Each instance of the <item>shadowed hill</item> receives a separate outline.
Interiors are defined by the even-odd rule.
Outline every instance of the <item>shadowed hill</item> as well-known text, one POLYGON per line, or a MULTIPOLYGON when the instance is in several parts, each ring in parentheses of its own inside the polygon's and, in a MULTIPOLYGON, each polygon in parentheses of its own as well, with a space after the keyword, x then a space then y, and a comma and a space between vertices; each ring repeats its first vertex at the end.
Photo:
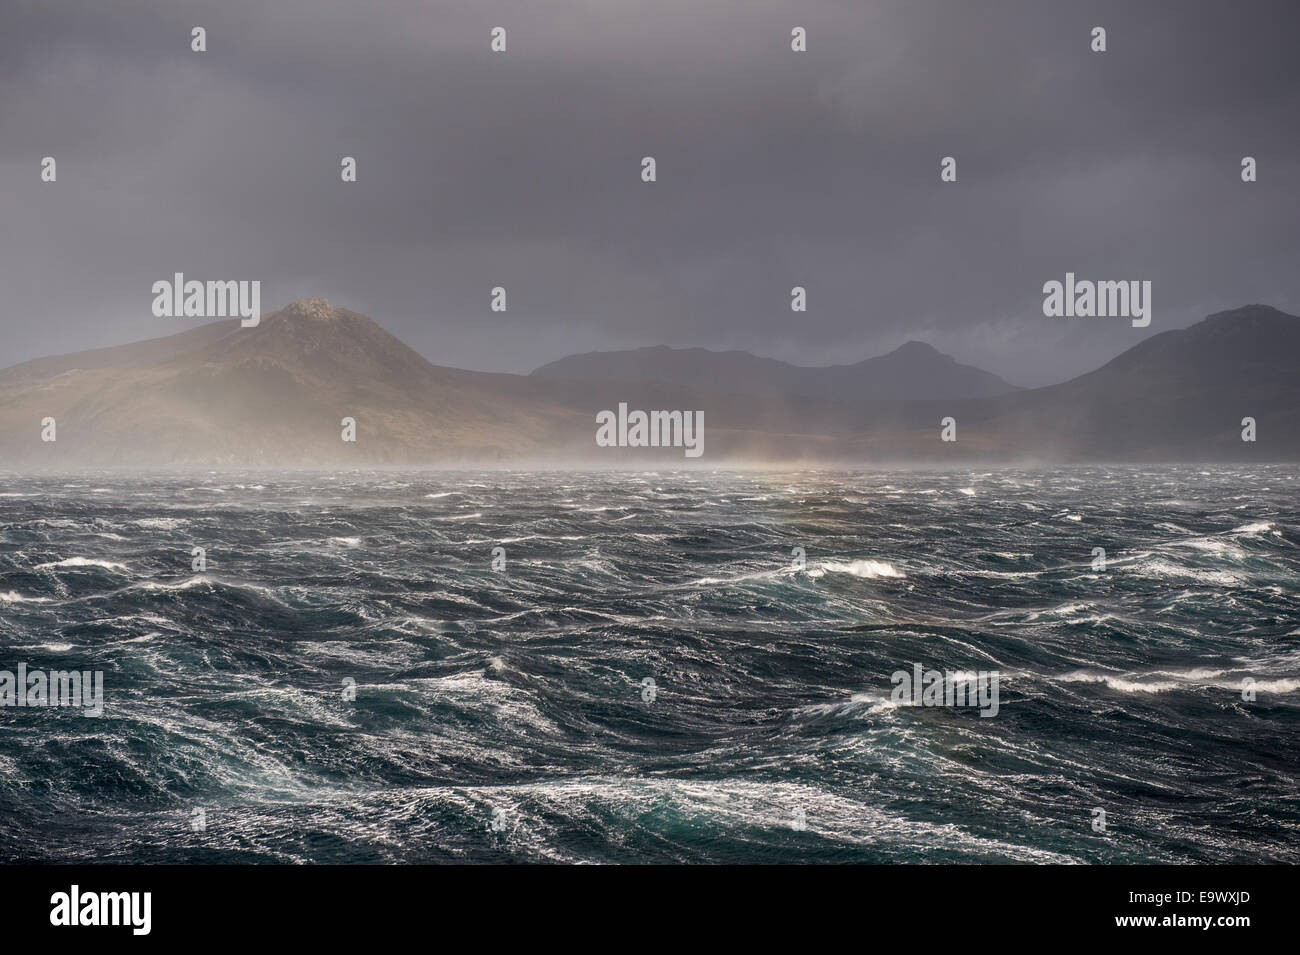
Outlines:
POLYGON ((873 400, 916 400, 983 397, 1018 390, 995 375, 960 363, 924 343, 912 341, 885 355, 849 365, 802 367, 740 351, 719 352, 699 348, 675 349, 662 346, 623 351, 586 353, 567 357, 534 370, 532 376, 587 381, 648 381, 684 385, 705 384, 719 393, 782 395, 850 402, 873 400))
POLYGON ((972 423, 1012 435, 1019 431, 1032 438, 1053 457, 1110 456, 1120 458, 1270 460, 1300 458, 1300 319, 1268 306, 1252 305, 1215 314, 1188 328, 1161 333, 1148 338, 1101 367, 1061 384, 976 404, 969 415, 972 423), (1241 441, 1242 418, 1255 418, 1259 437, 1253 446, 1241 441))

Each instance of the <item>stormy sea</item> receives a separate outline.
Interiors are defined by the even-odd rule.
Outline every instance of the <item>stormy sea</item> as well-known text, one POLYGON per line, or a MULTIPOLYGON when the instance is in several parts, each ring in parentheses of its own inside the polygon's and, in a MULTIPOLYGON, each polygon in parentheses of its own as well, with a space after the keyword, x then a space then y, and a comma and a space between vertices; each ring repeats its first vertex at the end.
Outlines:
POLYGON ((0 477, 0 672, 102 672, 102 715, 12 692, 0 710, 0 861, 172 863, 607 862, 648 863, 1095 863, 1300 862, 1300 469, 1186 467, 970 471, 400 472, 134 476, 111 473, 0 477), (895 694, 895 674, 934 670, 997 673, 997 706, 910 705, 895 694))

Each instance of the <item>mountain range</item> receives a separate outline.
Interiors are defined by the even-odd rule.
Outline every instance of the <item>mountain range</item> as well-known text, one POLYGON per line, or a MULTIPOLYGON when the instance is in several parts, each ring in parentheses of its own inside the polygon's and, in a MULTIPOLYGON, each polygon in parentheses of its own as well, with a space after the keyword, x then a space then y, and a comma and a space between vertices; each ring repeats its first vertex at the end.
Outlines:
POLYGON ((1300 318, 1255 304, 1213 315, 1191 327, 1153 335, 1096 370, 1050 388, 1021 389, 916 342, 859 364, 808 369, 739 352, 659 348, 571 356, 522 376, 436 366, 364 315, 309 298, 266 315, 255 328, 224 320, 135 344, 38 359, 0 370, 0 470, 93 467, 598 466, 756 464, 1022 463, 1064 461, 1272 461, 1300 459, 1300 318), (678 448, 606 448, 595 445, 596 413, 621 405, 632 409, 704 411, 704 455, 687 460, 678 448), (1255 419, 1258 441, 1241 441, 1244 417, 1255 419), (941 420, 954 418, 956 441, 940 441, 941 420), (356 442, 342 441, 344 417, 356 421, 356 442), (42 441, 43 420, 56 419, 55 441, 42 441))
POLYGON ((803 367, 741 351, 716 352, 700 348, 678 349, 660 346, 613 352, 594 352, 566 357, 533 371, 532 376, 586 381, 643 380, 683 385, 707 382, 712 390, 740 394, 781 394, 847 402, 879 400, 915 400, 984 397, 1020 390, 997 376, 974 367, 960 364, 924 342, 911 341, 890 353, 850 365, 803 367))

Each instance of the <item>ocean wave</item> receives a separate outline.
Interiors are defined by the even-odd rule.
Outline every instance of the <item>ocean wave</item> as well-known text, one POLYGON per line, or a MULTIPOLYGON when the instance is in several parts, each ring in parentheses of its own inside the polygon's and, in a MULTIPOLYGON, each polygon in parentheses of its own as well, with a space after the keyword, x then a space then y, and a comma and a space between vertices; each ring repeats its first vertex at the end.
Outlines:
POLYGON ((0 601, 12 603, 47 603, 52 599, 47 597, 27 596, 23 595, 11 590, 7 592, 0 592, 0 601))
POLYGON ((74 557, 58 561, 47 562, 36 565, 36 569, 95 567, 121 573, 126 573, 127 569, 125 565, 116 562, 80 557, 74 557))
POLYGON ((1138 573, 1155 578, 1170 580, 1188 580, 1199 584, 1223 587, 1235 587, 1244 584, 1244 578, 1239 574, 1228 571, 1183 566, 1173 561, 1160 557, 1151 557, 1135 561, 1128 570, 1129 573, 1138 573))
POLYGON ((865 579, 884 578, 903 578, 907 576, 888 562, 871 559, 855 559, 848 561, 822 561, 807 571, 809 577, 818 578, 830 573, 847 575, 865 579))
POLYGON ((1158 670, 1140 673, 1111 674, 1086 671, 1075 671, 1050 678, 1063 683, 1096 683, 1125 694, 1154 693, 1203 688, 1228 690, 1239 693, 1243 688, 1243 680, 1249 677, 1254 680, 1253 687, 1259 692, 1289 694, 1300 690, 1300 677, 1286 677, 1271 679, 1260 679, 1245 671, 1231 679, 1224 670, 1193 669, 1185 671, 1158 670))
POLYGON ((117 489, 93 496, 49 478, 15 477, 5 488, 30 498, 0 501, 0 636, 14 665, 103 669, 108 720, 13 710, 0 769, 0 846, 22 830, 43 832, 33 860, 387 862, 397 861, 1014 862, 1300 862, 1300 831, 1290 810, 1300 770, 1285 758, 1300 707, 1300 554, 1293 468, 1069 469, 1050 471, 537 473, 357 474, 186 476, 82 481, 117 489), (1002 697, 997 715, 893 704, 888 672, 921 664, 926 670, 998 670, 1002 697), (1124 805, 1125 840, 1093 834, 1079 806, 1124 805), (190 831, 187 811, 201 804, 223 815, 207 835, 190 831), (191 547, 206 547, 213 572, 191 573, 191 547), (508 573, 490 572, 490 549, 507 547, 508 573), (189 493, 198 486, 253 487, 255 493, 189 493), (1092 547, 1110 551, 1106 571, 1091 570, 1092 547), (1245 678, 1255 679, 1256 703, 1240 699, 1245 678))

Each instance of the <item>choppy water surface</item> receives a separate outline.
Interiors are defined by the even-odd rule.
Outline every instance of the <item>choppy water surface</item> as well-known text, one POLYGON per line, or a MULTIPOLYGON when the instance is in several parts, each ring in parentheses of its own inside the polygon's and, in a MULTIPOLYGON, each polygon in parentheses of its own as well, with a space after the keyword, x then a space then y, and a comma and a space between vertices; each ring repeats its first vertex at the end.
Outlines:
POLYGON ((636 862, 1300 862, 1300 471, 1278 468, 846 473, 528 473, 7 477, 0 481, 0 669, 104 671, 105 715, 96 719, 65 708, 0 708, 0 860, 153 862, 623 861, 636 862), (890 674, 913 667, 1000 672, 1000 712, 894 705, 890 674), (191 571, 193 547, 207 548, 207 572, 191 571), (1242 678, 1255 679, 1257 700, 1242 701, 1242 678), (1093 570, 1093 547, 1106 548, 1107 570, 1093 570), (493 547, 505 548, 506 571, 492 570, 493 547), (1107 831, 1093 831, 1094 808, 1107 811, 1107 831), (194 831, 193 810, 206 810, 206 829, 194 831))

